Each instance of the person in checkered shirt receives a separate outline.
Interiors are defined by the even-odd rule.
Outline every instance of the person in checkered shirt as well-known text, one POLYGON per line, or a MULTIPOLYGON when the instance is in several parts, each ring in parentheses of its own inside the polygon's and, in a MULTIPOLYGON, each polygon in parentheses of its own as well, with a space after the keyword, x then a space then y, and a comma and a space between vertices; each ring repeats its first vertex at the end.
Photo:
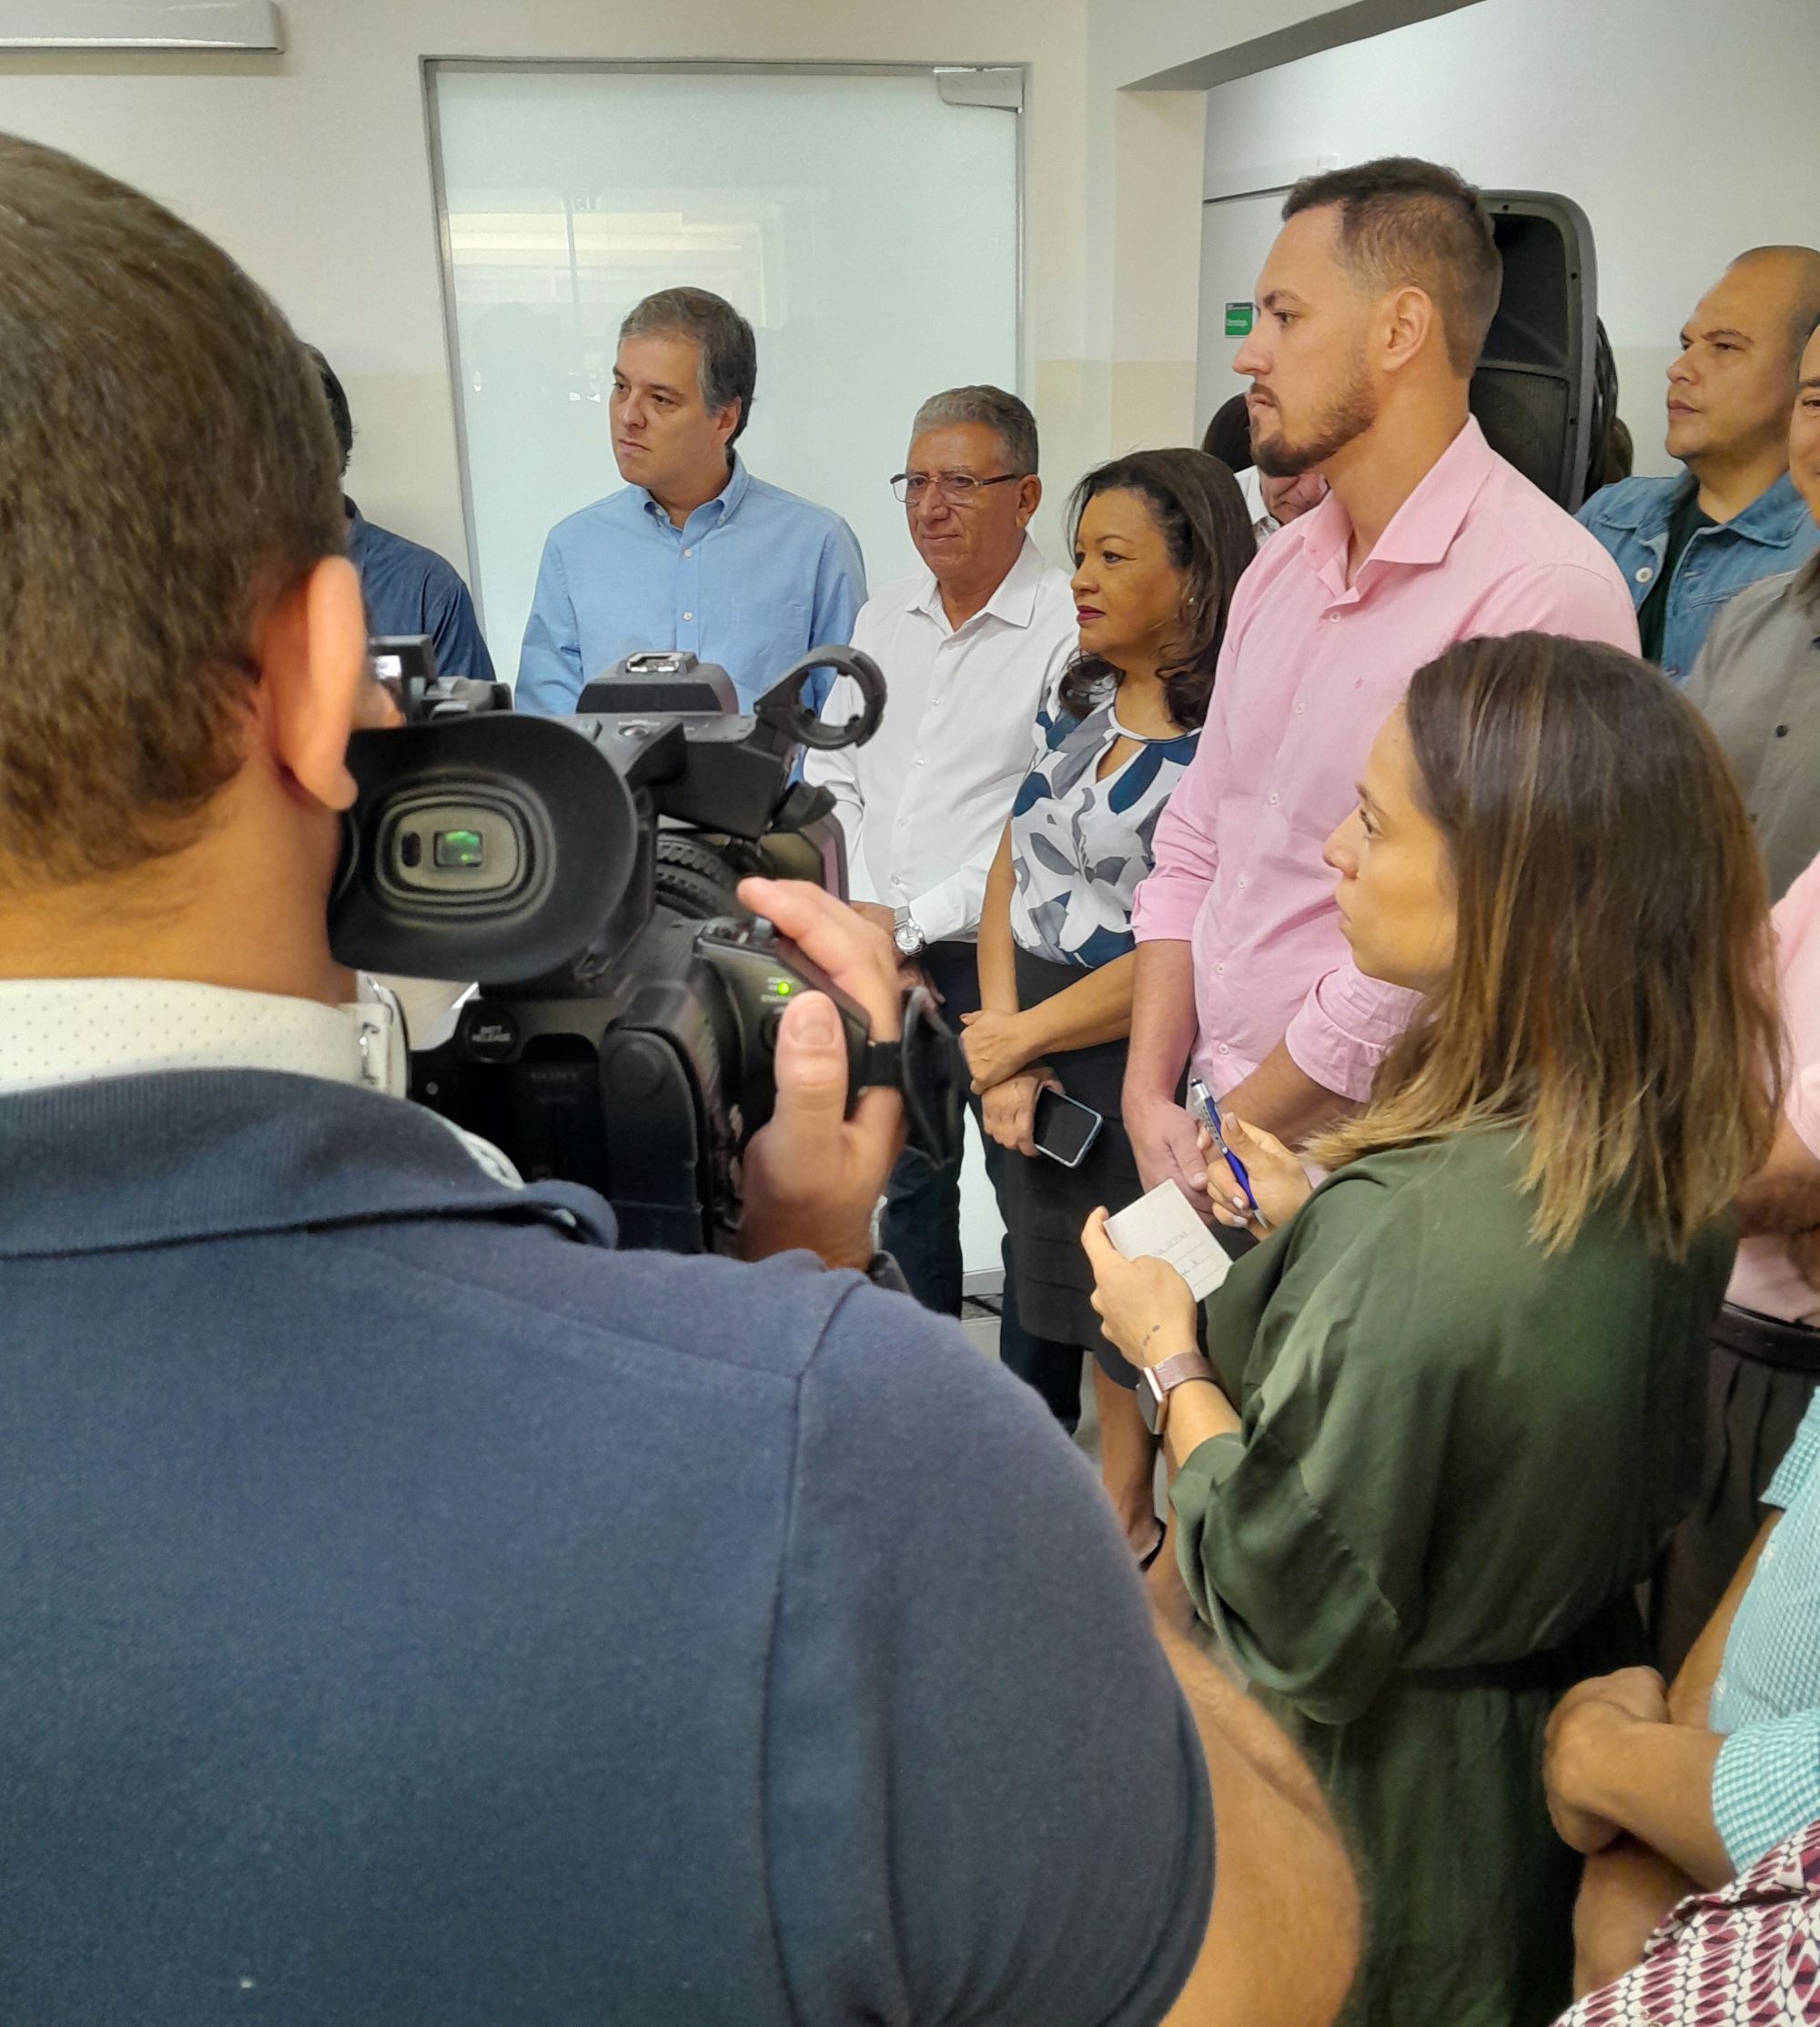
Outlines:
MULTIPOLYGON (((1551 1813, 1562 1838, 1589 1856, 1576 1914, 1576 1994, 1587 1994, 1662 1953, 1660 1923, 1671 1911, 1691 1935, 1677 1902, 1743 1881, 1764 1859, 1820 1819, 1820 1396, 1816 1397, 1764 1498, 1770 1512, 1725 1596, 1668 1690, 1653 1669, 1632 1668, 1579 1684, 1558 1706, 1548 1727, 1545 1771, 1551 1813)), ((1712 2013, 1713 2022, 1820 2019, 1820 1955, 1816 1955, 1812 2013, 1712 2013)), ((1586 2014, 1587 2022, 1659 2017, 1623 2012, 1586 2014)), ((1708 1905, 1755 1904, 1734 1895, 1708 1905)), ((1664 2012, 1663 2022, 1696 2017, 1664 2012)))

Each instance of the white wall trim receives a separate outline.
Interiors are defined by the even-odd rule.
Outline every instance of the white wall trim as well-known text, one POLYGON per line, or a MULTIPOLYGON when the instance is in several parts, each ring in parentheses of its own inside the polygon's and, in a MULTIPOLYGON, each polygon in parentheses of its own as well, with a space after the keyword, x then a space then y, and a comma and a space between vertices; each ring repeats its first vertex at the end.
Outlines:
POLYGON ((0 50, 178 49, 205 51, 282 53, 285 47, 282 21, 275 0, 0 0, 0 50))
POLYGON ((1207 174, 1204 178, 1203 201, 1215 202, 1288 189, 1303 177, 1338 167, 1340 158, 1333 154, 1255 167, 1207 174))

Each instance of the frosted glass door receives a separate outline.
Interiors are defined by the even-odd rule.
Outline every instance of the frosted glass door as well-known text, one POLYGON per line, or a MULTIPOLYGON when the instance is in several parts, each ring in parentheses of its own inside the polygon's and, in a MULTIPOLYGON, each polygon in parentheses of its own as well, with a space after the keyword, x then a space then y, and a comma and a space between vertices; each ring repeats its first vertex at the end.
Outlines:
POLYGON ((932 73, 642 72, 434 64, 430 70, 472 556, 486 632, 501 675, 514 673, 543 538, 556 520, 619 487, 605 410, 619 321, 642 296, 684 283, 720 292, 753 321, 758 340, 758 390, 741 451, 753 473, 841 512, 858 533, 874 585, 915 565, 888 479, 901 468, 914 408, 930 391, 965 381, 1017 387, 1017 114, 995 107, 945 103, 932 73))

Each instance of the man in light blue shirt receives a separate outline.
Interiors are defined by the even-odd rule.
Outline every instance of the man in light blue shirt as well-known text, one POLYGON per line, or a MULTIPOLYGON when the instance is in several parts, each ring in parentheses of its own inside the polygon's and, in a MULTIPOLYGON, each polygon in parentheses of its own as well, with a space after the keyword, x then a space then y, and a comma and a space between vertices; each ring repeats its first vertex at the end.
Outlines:
POLYGON ((1816 546, 1816 528, 1788 478, 1786 436, 1801 351, 1820 317, 1820 251, 1803 247, 1764 247, 1740 256, 1700 301, 1680 335, 1681 352, 1667 371, 1665 449, 1686 471, 1670 477, 1628 479, 1600 490, 1577 515, 1618 562, 1637 609, 1643 654, 1679 684, 1688 679, 1713 620, 1729 599, 1751 583, 1795 569, 1816 546))
MULTIPOLYGON (((548 536, 521 654, 516 697, 519 709, 552 715, 572 711, 582 686, 632 653, 647 650, 682 650, 725 668, 745 709, 811 647, 847 644, 865 592, 861 549, 848 526, 835 514, 752 477, 733 448, 749 419, 755 380, 755 343, 750 324, 723 299, 699 289, 671 289, 643 299, 622 324, 609 410, 614 454, 625 488, 567 517, 548 536)), ((831 678, 822 671, 812 694, 818 708, 831 678)))

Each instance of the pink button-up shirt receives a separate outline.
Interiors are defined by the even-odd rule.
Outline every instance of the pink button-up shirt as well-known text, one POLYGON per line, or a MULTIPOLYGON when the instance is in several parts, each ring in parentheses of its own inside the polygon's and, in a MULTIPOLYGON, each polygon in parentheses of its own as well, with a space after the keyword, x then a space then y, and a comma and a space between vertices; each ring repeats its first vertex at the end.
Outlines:
MULTIPOLYGON (((1786 1051, 1785 1113, 1792 1128, 1816 1160, 1820 1160, 1820 859, 1816 859, 1796 880, 1774 910, 1786 1051)), ((1728 1297, 1732 1302, 1777 1319, 1820 1324, 1820 1294, 1795 1270, 1785 1238, 1764 1234, 1741 1241, 1728 1297)))
POLYGON ((1192 941, 1198 1023, 1196 1065, 1218 1094, 1246 1077, 1281 1039, 1302 1070, 1324 1087, 1362 1100, 1378 1063, 1409 1019, 1413 996, 1364 977, 1350 964, 1334 902, 1335 876, 1321 861, 1324 840, 1356 804, 1356 785, 1373 738, 1419 667, 1461 638, 1534 630, 1604 641, 1635 653, 1639 635, 1627 587, 1603 547, 1489 447, 1471 419, 1386 528, 1351 587, 1345 582, 1350 519, 1334 495, 1269 540, 1237 587, 1208 719, 1194 760, 1157 826, 1153 871, 1138 889, 1132 918, 1137 939, 1192 941))

